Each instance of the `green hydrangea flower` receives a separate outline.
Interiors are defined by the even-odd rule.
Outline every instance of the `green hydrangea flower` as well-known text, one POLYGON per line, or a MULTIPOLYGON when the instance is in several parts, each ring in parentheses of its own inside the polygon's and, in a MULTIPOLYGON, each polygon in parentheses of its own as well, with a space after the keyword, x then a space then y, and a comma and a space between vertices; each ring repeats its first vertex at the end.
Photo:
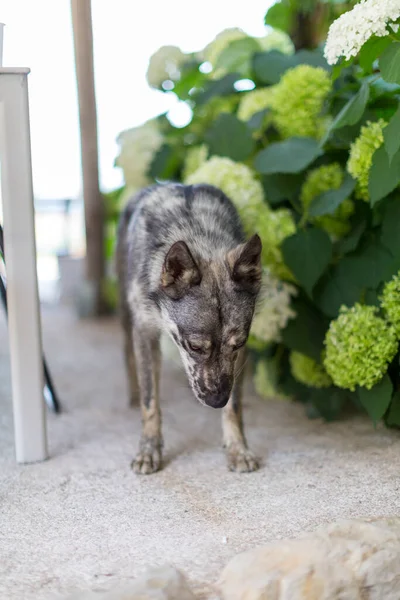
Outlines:
POLYGON ((183 179, 185 180, 192 174, 207 160, 208 154, 208 147, 204 144, 192 147, 187 152, 184 160, 183 171, 183 179))
POLYGON ((326 370, 336 386, 354 391, 358 385, 370 389, 386 374, 388 365, 396 354, 398 345, 395 329, 386 321, 378 316, 376 307, 357 304, 351 308, 342 307, 338 318, 332 321, 325 339, 326 353, 324 364, 326 370))
POLYGON ((274 90, 274 86, 271 86, 244 93, 240 101, 237 114, 238 118, 243 121, 247 121, 255 114, 271 107, 274 90))
POLYGON ((277 50, 284 54, 289 55, 294 54, 295 50, 294 44, 288 34, 280 30, 275 29, 271 31, 265 36, 257 39, 261 47, 262 51, 266 51, 277 50))
MULTIPOLYGON (((310 171, 302 187, 300 198, 305 212, 307 212, 312 201, 315 198, 320 194, 328 191, 337 189, 342 185, 344 176, 341 166, 337 163, 333 163, 319 167, 310 171)), ((325 215, 311 219, 316 225, 323 229, 334 238, 338 239, 348 233, 350 229, 349 217, 353 214, 355 208, 352 200, 347 199, 342 202, 333 215, 325 215)))
POLYGON ((283 280, 294 281, 293 275, 284 262, 283 256, 280 248, 283 241, 288 237, 294 234, 296 230, 296 226, 290 210, 286 209, 271 210, 264 200, 256 204, 249 205, 238 203, 233 199, 239 212, 244 227, 247 235, 251 235, 257 232, 261 238, 263 244, 261 257, 263 266, 268 267, 271 274, 278 278, 283 280))
POLYGON ((264 200, 263 189, 254 172, 246 165, 237 163, 226 157, 213 156, 201 166, 184 181, 189 184, 207 183, 218 187, 233 201, 240 215, 246 234, 251 235, 256 232, 260 235, 263 243, 262 260, 264 266, 268 266, 272 274, 282 279, 293 280, 293 276, 284 263, 280 247, 283 241, 297 230, 291 213, 288 209, 271 210, 264 200))
MULTIPOLYGON (((264 202, 264 197, 262 185, 258 180, 255 173, 247 166, 243 164, 235 162, 230 159, 225 157, 214 156, 205 162, 193 173, 185 179, 185 183, 190 184, 208 183, 221 189, 235 204, 240 213, 251 215, 254 211, 258 213, 259 209, 263 205, 268 209, 264 202)), ((255 222, 253 216, 250 221, 255 222)))
POLYGON ((332 189, 338 189, 341 185, 343 181, 343 173, 339 163, 332 163, 332 164, 319 167, 310 171, 301 190, 301 202, 306 210, 316 196, 332 189))
MULTIPOLYGON (((337 241, 347 235, 350 231, 351 227, 350 223, 340 219, 332 215, 327 215, 315 219, 315 224, 322 229, 328 233, 333 241, 337 241)), ((351 213, 349 210, 349 217, 354 211, 354 206, 352 202, 352 208, 351 213)))
POLYGON ((388 320, 395 329, 398 338, 400 338, 400 272, 393 277, 391 281, 385 284, 380 301, 381 301, 381 305, 388 320))
POLYGON ((281 250, 281 245, 284 240, 292 235, 296 232, 296 226, 291 212, 287 209, 283 209, 271 210, 264 204, 258 212, 258 216, 252 223, 252 231, 257 231, 261 238, 263 243, 262 254, 262 262, 264 266, 268 267, 272 275, 280 279, 290 281, 295 281, 294 276, 285 264, 281 250))
POLYGON ((320 138, 325 131, 327 122, 325 118, 321 117, 322 108, 327 97, 331 90, 331 78, 327 71, 322 68, 305 65, 300 65, 287 71, 275 87, 273 98, 273 120, 282 137, 286 138, 294 136, 320 138))
POLYGON ((289 356, 289 360, 292 374, 295 379, 306 386, 320 389, 330 387, 332 384, 332 380, 325 370, 322 364, 317 363, 315 360, 297 351, 292 351, 289 356))
POLYGON ((285 400, 289 399, 278 390, 278 371, 276 359, 267 359, 265 358, 258 361, 256 365, 254 380, 254 384, 257 394, 263 398, 268 399, 275 399, 285 400))
POLYGON ((347 170, 353 178, 357 180, 356 193, 357 197, 365 201, 369 201, 369 175, 372 164, 374 152, 384 143, 383 130, 387 123, 382 119, 376 122, 370 122, 368 121, 366 125, 362 127, 359 137, 351 144, 350 149, 349 158, 347 164, 347 170))

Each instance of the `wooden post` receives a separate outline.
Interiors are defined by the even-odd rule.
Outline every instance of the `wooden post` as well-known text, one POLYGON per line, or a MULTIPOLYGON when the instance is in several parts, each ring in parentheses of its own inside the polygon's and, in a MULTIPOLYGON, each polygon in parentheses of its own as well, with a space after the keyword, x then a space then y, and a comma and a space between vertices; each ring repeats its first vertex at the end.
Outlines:
POLYGON ((86 277, 88 286, 89 296, 86 300, 90 305, 85 312, 97 316, 103 313, 106 308, 102 292, 102 286, 105 270, 104 245, 104 213, 103 202, 99 186, 98 149, 97 132, 97 116, 95 96, 93 58, 93 40, 91 10, 91 0, 71 0, 72 19, 79 109, 83 192, 85 215, 86 241, 86 277))

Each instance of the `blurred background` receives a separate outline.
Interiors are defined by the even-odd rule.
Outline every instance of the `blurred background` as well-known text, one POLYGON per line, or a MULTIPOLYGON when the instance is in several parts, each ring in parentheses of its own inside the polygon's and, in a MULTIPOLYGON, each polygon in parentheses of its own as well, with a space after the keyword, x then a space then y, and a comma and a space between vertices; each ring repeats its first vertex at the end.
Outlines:
MULTIPOLYGON (((0 18, 5 24, 3 65, 8 66, 27 66, 31 68, 29 79, 32 150, 40 295, 43 302, 55 302, 59 296, 60 269, 65 269, 65 279, 77 276, 85 250, 84 216, 81 183, 81 167, 78 107, 70 0, 2 0, 0 18)), ((180 104, 175 94, 167 94, 150 88, 145 79, 150 56, 162 45, 174 44, 187 53, 200 50, 223 29, 239 26, 251 35, 260 36, 265 33, 264 15, 273 0, 254 0, 250 3, 205 0, 198 5, 180 0, 171 0, 167 3, 154 0, 139 4, 128 0, 115 0, 111 5, 101 0, 92 0, 94 64, 98 126, 100 186, 104 193, 123 184, 122 170, 113 165, 119 149, 115 140, 120 132, 138 125, 158 114, 169 111, 169 118, 178 126, 187 122, 187 107, 180 104)))

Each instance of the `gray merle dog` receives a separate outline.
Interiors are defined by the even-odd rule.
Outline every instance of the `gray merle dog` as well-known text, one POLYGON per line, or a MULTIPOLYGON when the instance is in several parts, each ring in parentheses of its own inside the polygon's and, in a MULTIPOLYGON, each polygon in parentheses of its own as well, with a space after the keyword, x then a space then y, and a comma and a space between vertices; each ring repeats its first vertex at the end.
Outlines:
POLYGON ((120 309, 125 338, 126 361, 130 384, 131 404, 140 399, 142 415, 142 433, 139 451, 131 466, 138 473, 147 474, 160 470, 162 462, 161 412, 159 404, 160 334, 165 331, 178 347, 194 395, 202 404, 215 408, 222 408, 223 441, 226 449, 229 469, 242 472, 252 471, 258 468, 256 459, 248 449, 243 430, 241 400, 246 344, 261 283, 261 240, 257 234, 246 242, 237 212, 232 203, 222 191, 209 185, 186 186, 177 184, 165 184, 150 187, 137 194, 126 207, 121 217, 118 234, 117 265, 120 290, 120 309))

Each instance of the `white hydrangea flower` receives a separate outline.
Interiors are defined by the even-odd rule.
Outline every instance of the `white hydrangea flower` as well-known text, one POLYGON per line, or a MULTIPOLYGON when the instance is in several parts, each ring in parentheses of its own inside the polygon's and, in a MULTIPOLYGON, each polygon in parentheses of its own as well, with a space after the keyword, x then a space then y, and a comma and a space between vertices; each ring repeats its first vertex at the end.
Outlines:
POLYGON ((205 61, 210 62, 214 68, 219 57, 222 52, 231 42, 248 37, 246 33, 241 28, 229 28, 219 33, 212 42, 211 42, 205 47, 203 51, 198 54, 199 59, 205 61))
POLYGON ((187 57, 178 46, 162 46, 151 56, 146 76, 148 84, 155 89, 160 89, 163 82, 167 80, 176 81, 180 78, 180 74, 182 65, 187 59, 187 57))
POLYGON ((361 48, 368 39, 374 35, 380 37, 384 37, 390 33, 389 27, 395 32, 399 26, 395 22, 400 18, 400 0, 361 0, 352 10, 345 13, 338 18, 331 26, 329 30, 324 53, 329 64, 335 64, 343 55, 346 60, 357 55, 361 48))
POLYGON ((281 340, 281 330, 285 328, 289 320, 296 317, 296 314, 290 306, 292 297, 298 294, 294 286, 281 281, 275 277, 265 268, 263 276, 263 282, 260 305, 254 317, 251 329, 251 335, 260 340, 266 343, 277 342, 281 340))
POLYGON ((149 120, 141 126, 130 129, 123 132, 117 137, 117 142, 120 146, 120 153, 116 160, 115 164, 123 169, 125 183, 131 193, 138 191, 151 183, 148 175, 148 171, 155 154, 162 146, 164 139, 156 120, 149 120))

